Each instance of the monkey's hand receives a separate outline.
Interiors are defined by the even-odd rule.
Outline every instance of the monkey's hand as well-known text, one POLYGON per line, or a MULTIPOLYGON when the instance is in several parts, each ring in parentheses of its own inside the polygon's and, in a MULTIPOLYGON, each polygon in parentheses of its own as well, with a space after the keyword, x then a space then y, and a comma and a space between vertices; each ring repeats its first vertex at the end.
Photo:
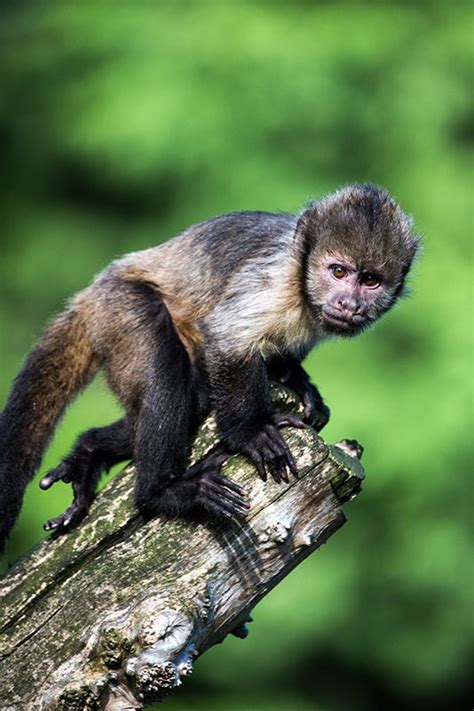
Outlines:
POLYGON ((255 466, 262 480, 266 481, 268 477, 268 471, 276 483, 289 482, 289 471, 297 478, 298 473, 295 461, 291 452, 279 429, 283 427, 291 426, 301 428, 305 426, 301 420, 293 415, 277 413, 271 416, 270 421, 243 446, 240 451, 250 459, 255 466))
POLYGON ((58 481, 63 481, 67 483, 72 483, 73 491, 73 502, 69 508, 62 514, 49 520, 44 524, 43 528, 47 531, 53 530, 57 533, 63 533, 77 525, 87 514, 94 496, 97 477, 95 472, 82 470, 79 472, 72 461, 66 458, 61 464, 43 477, 40 483, 40 487, 45 490, 49 488, 58 481))

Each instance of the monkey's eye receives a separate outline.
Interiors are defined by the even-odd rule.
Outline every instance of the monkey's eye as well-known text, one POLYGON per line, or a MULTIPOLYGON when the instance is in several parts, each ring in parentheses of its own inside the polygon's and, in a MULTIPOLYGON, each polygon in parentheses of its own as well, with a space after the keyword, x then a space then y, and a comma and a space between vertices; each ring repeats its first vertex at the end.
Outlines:
POLYGON ((338 279, 343 279, 347 274, 347 270, 343 267, 340 265, 335 264, 330 266, 330 269, 334 277, 338 279))
POLYGON ((373 273, 366 272, 362 274, 360 281, 363 285, 372 288, 377 288, 380 284, 380 279, 377 275, 373 273))

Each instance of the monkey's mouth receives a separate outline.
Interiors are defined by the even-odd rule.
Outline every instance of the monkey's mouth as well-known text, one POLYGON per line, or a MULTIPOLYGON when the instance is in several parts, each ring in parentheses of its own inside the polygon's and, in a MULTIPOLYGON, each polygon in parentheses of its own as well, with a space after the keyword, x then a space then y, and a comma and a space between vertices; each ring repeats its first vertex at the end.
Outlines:
POLYGON ((351 335, 363 328, 366 319, 362 316, 357 314, 344 314, 340 312, 336 312, 323 307, 322 312, 322 316, 325 327, 330 331, 342 334, 351 335))

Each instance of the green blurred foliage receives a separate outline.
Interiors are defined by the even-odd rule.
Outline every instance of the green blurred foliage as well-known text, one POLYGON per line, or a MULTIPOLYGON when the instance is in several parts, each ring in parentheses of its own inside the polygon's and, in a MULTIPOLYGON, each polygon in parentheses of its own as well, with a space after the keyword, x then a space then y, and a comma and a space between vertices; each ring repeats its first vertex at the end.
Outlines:
MULTIPOLYGON (((424 255, 415 269, 413 295, 372 331, 353 342, 331 342, 309 356, 308 367, 332 407, 332 419, 324 434, 331 442, 348 435, 364 442, 367 479, 362 497, 346 507, 350 522, 323 550, 306 561, 258 607, 248 641, 230 639, 198 661, 195 676, 167 703, 169 709, 204 708, 257 711, 404 708, 449 709, 469 707, 469 666, 472 581, 468 543, 469 474, 472 463, 472 371, 471 214, 467 206, 472 186, 472 14, 468 3, 226 2, 156 1, 31 3, 3 4, 0 34, 1 245, 0 388, 3 397, 43 322, 116 255, 159 243, 194 221, 235 209, 298 210, 306 200, 354 180, 371 180, 386 186, 415 218, 417 228, 424 236, 424 255)), ((82 429, 113 420, 119 410, 100 380, 72 407, 45 459, 43 471, 58 461, 82 429)), ((41 537, 41 523, 67 506, 71 495, 67 485, 43 494, 33 483, 5 558, 13 561, 41 537)))

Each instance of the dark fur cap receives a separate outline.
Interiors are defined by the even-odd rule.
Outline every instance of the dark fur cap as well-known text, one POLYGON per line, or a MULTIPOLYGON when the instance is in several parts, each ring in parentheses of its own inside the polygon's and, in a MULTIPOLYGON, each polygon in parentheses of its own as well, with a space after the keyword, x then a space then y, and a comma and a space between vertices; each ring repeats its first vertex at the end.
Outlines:
POLYGON ((413 232, 411 218, 406 215, 386 190, 372 184, 351 184, 320 200, 310 204, 300 217, 297 230, 310 249, 314 246, 319 253, 342 254, 352 258, 357 265, 367 270, 382 273, 391 281, 398 283, 406 275, 419 248, 419 239, 413 232))

